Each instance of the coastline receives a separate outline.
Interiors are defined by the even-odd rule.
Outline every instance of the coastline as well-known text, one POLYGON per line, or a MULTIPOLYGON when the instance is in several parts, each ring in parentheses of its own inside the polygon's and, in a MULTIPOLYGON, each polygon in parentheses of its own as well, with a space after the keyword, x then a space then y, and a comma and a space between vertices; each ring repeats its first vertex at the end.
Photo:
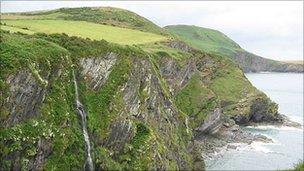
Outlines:
POLYGON ((201 147, 202 152, 202 156, 204 160, 214 160, 220 156, 230 151, 238 151, 243 148, 253 148, 257 150, 260 150, 266 153, 271 151, 269 151, 260 145, 266 144, 277 143, 270 137, 261 133, 255 134, 243 128, 257 128, 261 127, 266 129, 270 127, 271 128, 281 130, 281 129, 288 130, 302 130, 303 126, 299 123, 291 120, 286 116, 281 114, 279 115, 283 118, 283 122, 262 122, 258 123, 250 122, 245 124, 239 125, 235 123, 231 124, 224 123, 218 131, 214 134, 209 134, 199 137, 195 140, 201 147))

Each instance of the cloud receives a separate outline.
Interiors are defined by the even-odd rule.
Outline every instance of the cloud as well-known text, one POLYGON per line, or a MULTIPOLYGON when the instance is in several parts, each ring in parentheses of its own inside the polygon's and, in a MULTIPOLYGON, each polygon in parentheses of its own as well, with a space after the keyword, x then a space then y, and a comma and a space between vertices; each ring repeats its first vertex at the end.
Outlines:
POLYGON ((281 60, 289 60, 302 59, 303 55, 303 3, 300 1, 257 1, 221 1, 223 2, 215 1, 28 1, 24 2, 20 1, 1 1, 1 8, 2 12, 9 12, 28 11, 46 9, 53 9, 63 7, 100 6, 113 6, 127 9, 137 13, 147 18, 157 24, 161 26, 176 24, 183 24, 196 25, 204 27, 216 29, 226 34, 234 40, 244 48, 259 55, 269 58, 281 60))

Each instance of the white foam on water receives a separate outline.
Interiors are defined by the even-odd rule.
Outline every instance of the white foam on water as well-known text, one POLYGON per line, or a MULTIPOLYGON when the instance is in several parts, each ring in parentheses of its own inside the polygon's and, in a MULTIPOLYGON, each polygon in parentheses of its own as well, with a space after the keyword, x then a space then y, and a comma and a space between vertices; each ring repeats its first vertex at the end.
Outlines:
POLYGON ((272 151, 266 147, 262 145, 265 145, 266 143, 254 141, 254 142, 250 144, 250 146, 254 151, 266 153, 271 153, 274 151, 272 151))
POLYGON ((298 116, 288 116, 288 118, 292 121, 296 122, 302 125, 303 127, 303 118, 302 118, 298 116))
POLYGON ((265 153, 273 153, 273 151, 272 151, 263 145, 271 144, 270 143, 266 143, 257 141, 253 141, 251 144, 241 143, 230 143, 230 145, 234 145, 238 148, 234 149, 228 149, 228 151, 253 151, 265 153))
POLYGON ((267 130, 271 129, 275 130, 288 131, 303 131, 303 129, 293 127, 283 126, 280 127, 271 125, 264 126, 264 125, 262 126, 247 126, 247 128, 250 128, 258 130, 267 130))
POLYGON ((244 143, 229 143, 229 145, 240 146, 242 146, 246 144, 244 143))

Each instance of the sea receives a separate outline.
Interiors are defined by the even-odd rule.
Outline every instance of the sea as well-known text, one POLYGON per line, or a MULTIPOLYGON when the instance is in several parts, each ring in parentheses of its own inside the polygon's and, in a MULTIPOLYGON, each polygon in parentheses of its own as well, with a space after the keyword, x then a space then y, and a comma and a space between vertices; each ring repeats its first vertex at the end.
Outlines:
POLYGON ((291 168, 297 163, 303 159, 303 113, 303 73, 247 73, 246 76, 251 83, 270 97, 273 101, 277 103, 279 107, 279 112, 285 115, 292 120, 302 124, 302 128, 284 127, 277 127, 270 125, 252 127, 254 126, 241 127, 246 131, 256 134, 262 134, 272 139, 274 143, 268 143, 254 142, 250 145, 246 144, 233 144, 237 145, 237 149, 225 150, 215 157, 206 161, 206 170, 279 170, 291 168))

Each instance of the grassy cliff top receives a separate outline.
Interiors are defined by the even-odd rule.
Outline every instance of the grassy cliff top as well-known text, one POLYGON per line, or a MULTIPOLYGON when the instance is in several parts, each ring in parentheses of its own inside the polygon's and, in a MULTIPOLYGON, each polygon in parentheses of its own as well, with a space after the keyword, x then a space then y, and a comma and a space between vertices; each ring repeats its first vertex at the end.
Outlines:
POLYGON ((126 28, 139 30, 147 32, 150 32, 158 34, 167 35, 166 31, 158 26, 152 22, 141 16, 140 16, 133 12, 126 10, 117 8, 109 7, 83 7, 79 8, 62 8, 54 10, 46 11, 27 12, 21 13, 1 13, 1 19, 13 19, 11 20, 20 19, 43 19, 62 20, 85 21, 101 24, 121 27, 126 28))
POLYGON ((155 42, 167 39, 167 37, 160 35, 152 33, 131 29, 99 24, 94 23, 85 21, 75 21, 61 20, 33 19, 5 20, 0 21, 6 25, 1 25, 1 29, 6 30, 13 32, 21 32, 26 34, 41 33, 45 33, 49 34, 56 33, 65 33, 70 36, 76 36, 84 38, 89 38, 93 40, 100 40, 104 39, 110 42, 127 45, 138 44, 142 44, 146 43, 155 42))
POLYGON ((203 50, 209 51, 208 49, 216 51, 219 49, 224 49, 222 48, 231 49, 241 49, 241 47, 235 42, 224 34, 216 30, 189 25, 172 25, 170 26, 166 26, 165 29, 166 29, 170 32, 176 35, 181 39, 200 49, 205 49, 203 50))
POLYGON ((0 47, 1 54, 0 59, 0 66, 3 70, 2 69, 0 73, 0 77, 1 77, 8 73, 14 72, 24 67, 30 67, 34 65, 38 61, 45 64, 54 63, 58 63, 62 62, 69 53, 66 49, 62 47, 57 44, 41 39, 37 38, 25 38, 24 36, 15 34, 9 34, 3 31, 0 31, 1 36, 0 47))

